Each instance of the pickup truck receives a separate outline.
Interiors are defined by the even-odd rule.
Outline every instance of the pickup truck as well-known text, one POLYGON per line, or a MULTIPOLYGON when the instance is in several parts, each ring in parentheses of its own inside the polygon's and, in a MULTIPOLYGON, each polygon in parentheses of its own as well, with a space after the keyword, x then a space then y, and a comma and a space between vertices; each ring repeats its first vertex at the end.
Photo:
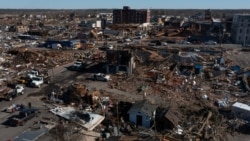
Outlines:
POLYGON ((6 124, 10 126, 23 126, 25 123, 26 122, 31 119, 38 115, 39 114, 39 110, 34 108, 25 108, 27 109, 22 109, 19 113, 18 115, 15 115, 9 118, 5 123, 6 124))
POLYGON ((31 87, 35 87, 39 88, 42 84, 47 83, 47 85, 50 81, 50 77, 49 76, 41 77, 43 76, 38 76, 33 78, 32 77, 32 81, 30 85, 31 87))
POLYGON ((10 101, 15 97, 19 95, 25 94, 24 93, 24 86, 22 85, 16 85, 14 89, 4 86, 0 88, 0 97, 1 99, 5 99, 10 101))
POLYGON ((33 79, 31 78, 35 77, 39 75, 39 72, 35 70, 31 70, 27 75, 28 78, 33 79))
POLYGON ((47 71, 43 72, 41 72, 37 70, 31 70, 31 71, 27 73, 27 77, 30 79, 34 78, 32 77, 41 76, 48 76, 48 72, 47 71))

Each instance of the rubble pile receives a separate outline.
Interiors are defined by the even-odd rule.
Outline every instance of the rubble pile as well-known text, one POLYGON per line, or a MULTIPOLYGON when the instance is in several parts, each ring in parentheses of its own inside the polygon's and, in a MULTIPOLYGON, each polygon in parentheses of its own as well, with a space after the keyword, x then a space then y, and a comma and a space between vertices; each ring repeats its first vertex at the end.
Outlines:
POLYGON ((74 84, 73 84, 65 88, 62 89, 66 89, 64 93, 62 93, 62 97, 64 101, 66 104, 75 103, 81 103, 84 99, 84 97, 86 97, 88 93, 88 91, 86 87, 86 85, 76 83, 74 84))
POLYGON ((71 62, 74 60, 72 56, 73 56, 73 53, 69 51, 57 51, 51 50, 51 51, 39 49, 35 49, 19 48, 14 48, 16 49, 9 50, 8 53, 13 56, 13 60, 12 60, 15 65, 21 64, 25 64, 30 63, 34 66, 38 64, 43 64, 46 68, 47 64, 49 66, 53 66, 57 65, 66 64, 67 62, 71 62), (64 57, 67 56, 69 57, 64 57))
MULTIPOLYGON (((207 50, 204 54, 200 53, 196 55, 197 59, 195 63, 203 64, 203 69, 204 75, 199 74, 198 70, 195 70, 193 66, 186 62, 182 63, 179 58, 175 59, 178 54, 164 58, 162 55, 159 60, 154 57, 158 53, 151 50, 149 51, 151 55, 145 55, 149 58, 143 60, 153 59, 151 60, 156 62, 145 65, 143 61, 138 61, 139 63, 131 76, 127 77, 122 74, 117 74, 112 76, 112 81, 110 85, 112 89, 116 89, 134 94, 144 95, 150 102, 150 98, 146 96, 152 96, 159 97, 164 101, 162 106, 171 107, 176 107, 174 108, 182 114, 178 117, 180 122, 176 125, 183 125, 179 129, 175 126, 176 130, 182 130, 185 129, 185 131, 171 133, 168 135, 175 136, 176 134, 184 135, 184 138, 191 139, 203 138, 204 139, 216 139, 221 140, 224 133, 231 130, 231 124, 229 124, 221 114, 221 109, 218 110, 217 102, 225 97, 225 93, 219 93, 226 89, 233 91, 241 91, 239 87, 232 83, 236 77, 228 77, 224 67, 229 67, 232 60, 226 57, 222 60, 218 61, 216 60, 221 57, 221 50, 211 49, 211 51, 216 53, 210 55, 207 50), (207 72, 211 76, 206 76, 207 72)), ((248 86, 249 77, 243 77, 243 82, 248 86)), ((232 97, 230 101, 226 101, 226 104, 235 102, 237 98, 232 97)), ((141 58, 146 56, 139 56, 137 53, 137 58, 141 58)), ((225 104, 223 108, 228 108, 225 104)), ((145 53, 147 49, 143 49, 145 53)))

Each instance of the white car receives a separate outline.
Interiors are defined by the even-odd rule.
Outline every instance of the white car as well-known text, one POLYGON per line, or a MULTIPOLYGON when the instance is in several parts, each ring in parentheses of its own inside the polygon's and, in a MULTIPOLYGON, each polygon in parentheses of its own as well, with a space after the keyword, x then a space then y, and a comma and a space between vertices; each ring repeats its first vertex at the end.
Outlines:
POLYGON ((78 68, 82 66, 82 62, 78 61, 77 61, 73 64, 73 68, 74 67, 78 68))
POLYGON ((162 44, 161 42, 162 46, 167 46, 168 45, 167 42, 162 42, 162 44))
POLYGON ((107 45, 108 50, 109 49, 113 49, 115 47, 112 45, 107 45))
POLYGON ((133 41, 129 38, 124 39, 125 42, 129 42, 133 41))
POLYGON ((98 73, 93 75, 94 80, 105 81, 110 81, 111 80, 110 75, 109 75, 102 73, 98 73))
POLYGON ((32 79, 31 86, 39 88, 44 82, 43 77, 33 77, 32 79))
POLYGON ((129 42, 125 42, 124 44, 125 46, 129 46, 131 44, 129 42))
POLYGON ((31 78, 35 77, 39 75, 39 72, 35 70, 32 70, 27 74, 28 78, 33 79, 31 78))

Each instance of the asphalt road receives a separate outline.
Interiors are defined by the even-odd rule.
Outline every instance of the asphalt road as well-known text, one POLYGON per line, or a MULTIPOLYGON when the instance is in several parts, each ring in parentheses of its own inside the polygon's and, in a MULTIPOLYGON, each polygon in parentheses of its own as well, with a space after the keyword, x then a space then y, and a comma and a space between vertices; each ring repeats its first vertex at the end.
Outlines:
MULTIPOLYGON (((40 88, 32 88, 26 87, 25 90, 25 94, 23 95, 21 95, 15 98, 11 101, 1 101, 0 104, 1 109, 0 118, 0 122, 3 123, 10 117, 13 115, 19 114, 18 113, 18 111, 17 111, 13 113, 8 113, 3 110, 5 109, 13 104, 21 104, 28 105, 29 102, 31 102, 32 106, 42 110, 44 109, 44 103, 39 99, 42 97, 38 97, 28 96, 36 93, 40 93, 40 96, 43 96, 43 90, 49 86, 45 84, 40 88)), ((15 138, 17 136, 22 133, 27 129, 32 126, 34 122, 43 117, 51 117, 55 118, 53 115, 47 112, 42 112, 40 116, 29 121, 23 126, 16 127, 12 127, 1 124, 0 127, 0 141, 3 141, 15 138)), ((65 77, 70 77, 73 72, 67 71, 67 68, 65 68, 73 63, 70 63, 59 67, 54 68, 53 71, 51 70, 50 69, 49 73, 52 74, 51 72, 54 72, 54 77, 61 78, 56 81, 59 81, 65 77), (68 72, 66 75, 65 72, 68 72), (64 77, 60 77, 63 76, 65 76, 64 77)))

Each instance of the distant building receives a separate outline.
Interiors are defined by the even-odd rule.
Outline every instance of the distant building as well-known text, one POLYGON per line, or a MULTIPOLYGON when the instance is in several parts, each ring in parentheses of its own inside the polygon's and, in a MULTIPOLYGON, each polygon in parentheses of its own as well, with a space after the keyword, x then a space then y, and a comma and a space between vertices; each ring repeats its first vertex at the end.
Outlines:
POLYGON ((96 20, 98 21, 81 21, 79 25, 80 26, 84 28, 90 28, 88 29, 95 28, 101 28, 102 26, 102 21, 100 20, 96 20))
POLYGON ((212 18, 211 10, 209 9, 207 10, 205 10, 205 20, 211 20, 212 18))
POLYGON ((29 30, 28 26, 21 25, 17 25, 19 26, 16 26, 16 32, 20 33, 24 33, 28 31, 29 30))
POLYGON ((139 23, 149 23, 150 21, 150 11, 148 10, 142 10, 130 9, 130 7, 126 6, 124 6, 123 9, 114 9, 113 12, 113 24, 122 24, 139 23))
POLYGON ((232 29, 231 36, 234 43, 238 44, 247 45, 245 44, 250 44, 250 14, 236 14, 235 16, 234 14, 232 25, 232 29))
POLYGON ((99 17, 102 18, 108 18, 113 16, 113 13, 99 13, 99 17))

